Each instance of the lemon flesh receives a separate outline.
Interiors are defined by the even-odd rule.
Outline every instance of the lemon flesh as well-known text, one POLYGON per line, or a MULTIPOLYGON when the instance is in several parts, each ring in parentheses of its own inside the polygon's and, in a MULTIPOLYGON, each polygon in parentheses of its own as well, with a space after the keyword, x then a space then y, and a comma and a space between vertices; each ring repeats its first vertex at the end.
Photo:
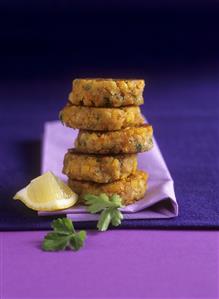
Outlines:
POLYGON ((66 184, 59 179, 51 172, 47 172, 42 175, 32 180, 29 185, 17 192, 13 199, 22 201, 25 205, 31 209, 39 211, 55 211, 68 208, 72 206, 76 203, 78 198, 77 194, 72 191, 66 184))

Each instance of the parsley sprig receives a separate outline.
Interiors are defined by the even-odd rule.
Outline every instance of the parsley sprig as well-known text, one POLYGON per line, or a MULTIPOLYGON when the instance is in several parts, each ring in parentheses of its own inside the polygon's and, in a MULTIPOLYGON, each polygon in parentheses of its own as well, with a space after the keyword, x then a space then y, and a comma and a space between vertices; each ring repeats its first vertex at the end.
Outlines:
POLYGON ((78 251, 83 245, 86 238, 86 232, 82 230, 83 231, 76 232, 74 228, 73 224, 71 220, 67 218, 57 218, 59 219, 53 221, 51 225, 52 229, 53 227, 53 232, 48 233, 45 237, 42 244, 42 249, 46 251, 56 251, 65 250, 66 248, 70 248, 71 250, 78 251))
POLYGON ((119 210, 119 208, 123 207, 122 204, 122 200, 120 196, 116 194, 115 194, 110 197, 109 197, 105 194, 103 193, 99 195, 87 194, 84 197, 85 201, 87 205, 87 209, 90 213, 94 214, 100 212, 100 216, 97 225, 98 230, 102 231, 106 231, 111 223, 113 226, 117 226, 121 224, 121 220, 123 219, 123 215, 122 214, 119 210))
MULTIPOLYGON (((44 239, 42 245, 42 249, 45 251, 57 251, 64 250, 68 248, 74 251, 78 251, 84 244, 86 237, 86 231, 83 230, 78 232, 75 231, 73 224, 71 220, 67 218, 58 218, 52 222, 51 226, 53 229, 53 231, 47 234, 44 239)), ((110 197, 103 193, 97 196, 92 194, 85 194, 84 198, 87 205, 87 209, 90 213, 94 214, 100 212, 100 216, 97 225, 98 231, 106 231, 111 223, 114 227, 120 225, 123 218, 123 216, 119 209, 119 208, 123 207, 121 198, 119 195, 115 194, 110 197)))

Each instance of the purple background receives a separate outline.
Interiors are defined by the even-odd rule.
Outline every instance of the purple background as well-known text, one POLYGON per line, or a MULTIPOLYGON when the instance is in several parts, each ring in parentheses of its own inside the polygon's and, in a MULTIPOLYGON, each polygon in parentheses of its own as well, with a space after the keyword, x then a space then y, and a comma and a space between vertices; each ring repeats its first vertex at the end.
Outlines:
POLYGON ((99 76, 115 75, 115 69, 119 70, 119 76, 142 76, 143 71, 148 74, 153 70, 161 71, 166 74, 169 70, 175 70, 181 68, 196 68, 202 66, 215 66, 219 51, 218 20, 219 2, 212 0, 202 0, 198 1, 192 0, 159 0, 153 1, 133 0, 119 1, 115 0, 109 1, 94 0, 70 1, 66 0, 60 1, 41 0, 35 1, 21 0, 23 1, 2 0, 0 4, 0 35, 1 41, 0 54, 1 71, 4 78, 21 77, 46 76, 67 74, 73 76, 94 76, 94 69, 99 76))
POLYGON ((153 298, 166 299, 175 298, 186 299, 203 298, 214 299, 219 298, 218 280, 219 268, 219 232, 211 232, 154 231, 138 230, 120 230, 116 232, 110 231, 102 233, 89 232, 85 247, 81 251, 74 253, 68 251, 59 253, 44 253, 39 248, 45 232, 33 232, 1 233, 0 237, 2 241, 1 248, 3 255, 1 266, 2 283, 1 288, 2 298, 61 298, 128 298, 153 298))

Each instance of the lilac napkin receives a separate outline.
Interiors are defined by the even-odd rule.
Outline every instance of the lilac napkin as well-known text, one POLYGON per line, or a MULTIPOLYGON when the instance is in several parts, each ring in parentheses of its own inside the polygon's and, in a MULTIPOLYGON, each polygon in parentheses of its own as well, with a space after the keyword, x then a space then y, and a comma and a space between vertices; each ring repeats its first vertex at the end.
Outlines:
MULTIPOLYGON (((173 181, 161 153, 155 139, 153 150, 138 155, 138 168, 147 171, 149 174, 148 189, 143 199, 120 210, 124 213, 124 219, 142 219, 167 218, 176 217, 178 214, 178 205, 175 197, 173 181)), ((68 148, 72 148, 74 140, 78 134, 77 130, 73 130, 63 126, 59 121, 54 121, 45 123, 45 128, 43 140, 42 157, 42 172, 51 171, 65 181, 66 181, 66 176, 62 174, 63 157, 68 148)), ((82 206, 76 208, 72 208, 56 212, 39 212, 38 214, 42 216, 45 215, 64 214, 75 221, 94 221, 98 219, 98 215, 94 215, 86 212, 86 209, 82 206)))

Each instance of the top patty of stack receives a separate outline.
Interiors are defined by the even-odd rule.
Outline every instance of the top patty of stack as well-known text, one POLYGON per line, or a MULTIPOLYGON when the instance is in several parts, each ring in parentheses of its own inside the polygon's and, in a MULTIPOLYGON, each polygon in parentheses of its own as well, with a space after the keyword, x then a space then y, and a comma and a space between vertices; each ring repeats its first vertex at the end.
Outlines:
POLYGON ((80 106, 101 107, 121 107, 133 105, 136 106, 143 104, 143 92, 145 84, 144 80, 126 79, 98 79, 100 78, 93 79, 88 79, 75 79, 73 82, 73 91, 69 95, 69 101, 74 105, 80 106))

